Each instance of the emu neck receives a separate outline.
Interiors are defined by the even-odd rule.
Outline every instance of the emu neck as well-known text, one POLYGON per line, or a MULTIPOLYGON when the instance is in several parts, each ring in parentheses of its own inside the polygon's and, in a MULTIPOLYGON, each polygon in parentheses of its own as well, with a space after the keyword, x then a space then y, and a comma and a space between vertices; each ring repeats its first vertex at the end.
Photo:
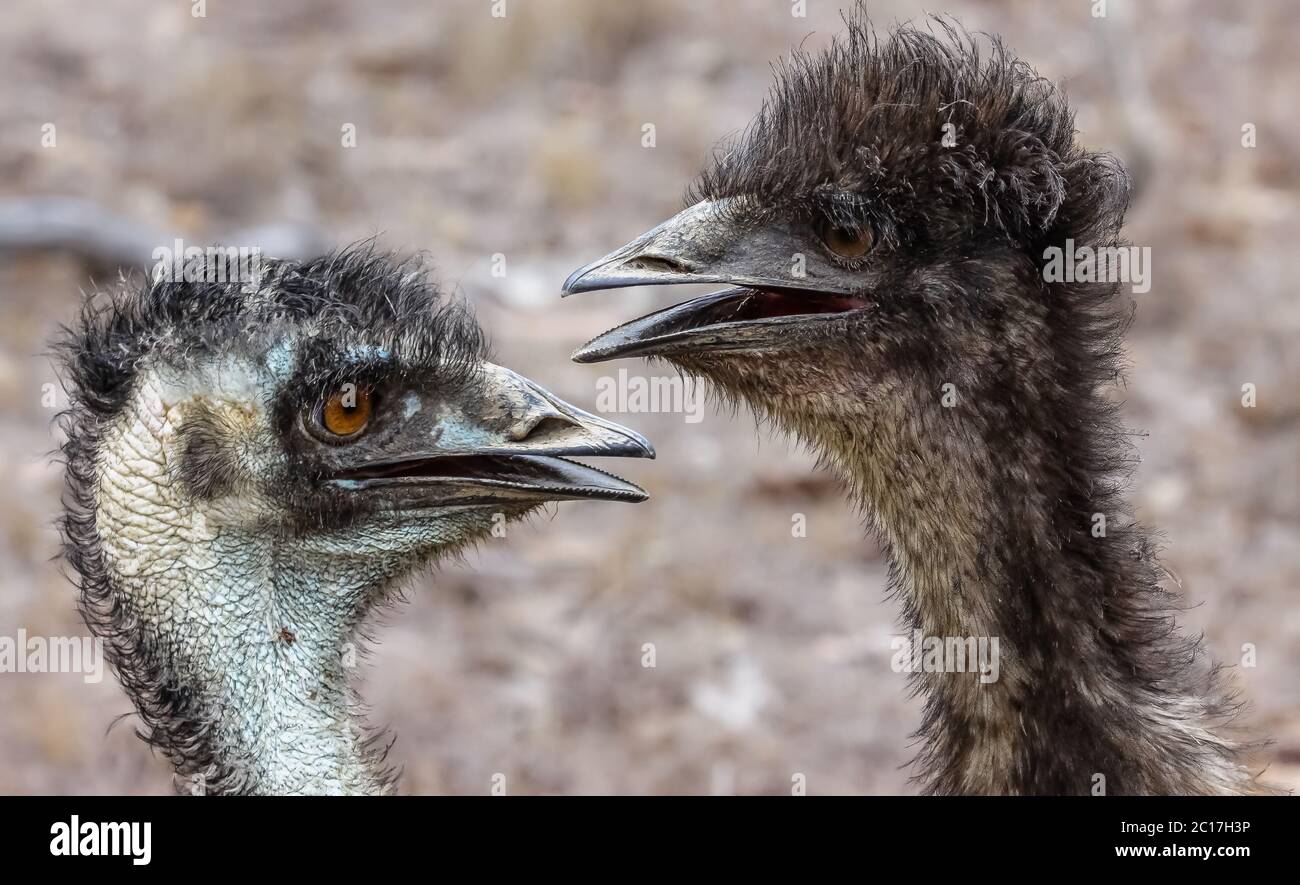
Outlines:
POLYGON ((1079 466, 1101 462, 1093 448, 1101 443, 1078 430, 1040 435, 1032 428, 1002 426, 977 413, 977 402, 945 410, 936 401, 917 402, 893 414, 876 402, 812 425, 789 414, 792 423, 841 466, 887 542, 909 632, 945 640, 998 642, 997 679, 989 682, 970 664, 961 672, 920 672, 910 676, 926 699, 918 764, 928 792, 961 794, 1206 793, 1243 791, 1251 782, 1235 759, 1237 748, 1213 732, 1232 710, 1219 691, 1199 640, 1182 638, 1173 627, 1170 597, 1159 587, 1160 572, 1143 531, 1126 523, 1122 502, 1110 489, 1107 478, 1079 466))
MULTIPOLYGON (((203 700, 195 707, 213 724, 201 753, 211 754, 211 775, 201 767, 179 786, 213 790, 203 779, 229 771, 229 785, 217 784, 214 789, 266 794, 334 794, 383 792, 386 780, 373 764, 358 711, 361 704, 350 684, 349 670, 358 660, 353 619, 339 620, 313 597, 357 595, 358 588, 348 586, 346 577, 300 563, 279 562, 272 542, 254 546, 241 539, 217 539, 212 546, 219 561, 238 563, 238 568, 210 568, 179 581, 155 580, 145 593, 167 600, 154 608, 146 629, 157 636, 179 686, 203 700), (175 598, 184 596, 190 601, 179 605, 175 598)), ((350 604, 362 609, 361 598, 350 604)))
POLYGON ((291 545, 273 531, 248 531, 239 499, 194 503, 182 492, 167 455, 178 417, 144 384, 133 409, 103 439, 95 514, 107 586, 88 589, 86 602, 110 642, 123 683, 140 712, 148 739, 163 750, 177 769, 183 792, 342 793, 383 791, 387 781, 374 766, 355 713, 358 703, 348 680, 355 630, 384 576, 356 550, 350 557, 327 548, 316 554, 291 545))

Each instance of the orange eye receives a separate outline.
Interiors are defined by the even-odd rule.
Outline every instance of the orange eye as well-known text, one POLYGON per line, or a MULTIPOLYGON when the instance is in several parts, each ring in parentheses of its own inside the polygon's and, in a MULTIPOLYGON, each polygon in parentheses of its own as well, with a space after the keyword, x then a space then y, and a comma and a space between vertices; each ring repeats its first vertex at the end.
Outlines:
POLYGON ((343 385, 326 400, 321 410, 320 423, 325 430, 337 437, 351 437, 357 435, 366 428, 372 415, 373 403, 372 395, 369 389, 351 383, 343 385))
POLYGON ((827 248, 837 255, 847 259, 856 259, 868 253, 874 244, 874 238, 869 228, 864 228, 858 231, 828 225, 823 228, 822 238, 827 248))

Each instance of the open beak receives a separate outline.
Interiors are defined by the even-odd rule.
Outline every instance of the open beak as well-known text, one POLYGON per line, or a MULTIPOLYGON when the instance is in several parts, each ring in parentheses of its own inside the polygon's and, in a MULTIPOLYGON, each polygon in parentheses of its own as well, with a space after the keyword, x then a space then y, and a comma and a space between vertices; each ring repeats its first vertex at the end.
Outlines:
POLYGON ((390 508, 404 511, 455 506, 530 506, 542 502, 581 499, 639 502, 649 497, 643 489, 614 475, 567 459, 588 456, 654 458, 654 449, 642 435, 566 403, 528 379, 495 364, 484 364, 479 379, 450 400, 409 391, 395 407, 399 429, 383 442, 367 448, 331 474, 329 482, 340 490, 384 495, 390 508))
POLYGON ((703 351, 761 351, 780 347, 793 326, 834 321, 844 314, 869 309, 871 303, 846 284, 844 270, 810 246, 809 236, 794 227, 781 225, 748 226, 738 221, 730 200, 699 202, 610 254, 572 273, 564 284, 563 295, 639 285, 672 285, 688 283, 723 283, 726 288, 639 318, 601 335, 573 354, 574 361, 586 363, 636 355, 661 356, 703 351))

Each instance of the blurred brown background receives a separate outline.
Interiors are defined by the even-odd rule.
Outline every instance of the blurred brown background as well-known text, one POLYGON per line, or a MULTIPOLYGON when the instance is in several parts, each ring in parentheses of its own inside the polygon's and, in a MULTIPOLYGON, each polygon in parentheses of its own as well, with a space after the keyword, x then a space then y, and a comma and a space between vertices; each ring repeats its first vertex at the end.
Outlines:
MULTIPOLYGON (((506 18, 493 18, 491 2, 208 2, 204 19, 187 2, 18 0, 0 18, 0 220, 15 197, 75 196, 121 217, 105 226, 128 241, 135 226, 200 244, 259 228, 287 243, 339 244, 378 233, 389 247, 431 250, 445 284, 474 302, 502 361, 590 408, 601 375, 647 371, 640 361, 579 368, 566 357, 591 335, 684 293, 630 291, 558 300, 564 275, 678 209, 683 189, 718 139, 742 127, 760 104, 772 60, 801 42, 813 49, 839 28, 837 0, 807 0, 807 18, 792 17, 790 0, 711 3, 508 0, 506 18), (356 148, 340 146, 346 123, 356 125, 356 148), (506 256, 507 276, 491 276, 493 254, 506 256), (643 124, 656 125, 656 147, 642 147, 643 124), (44 124, 55 124, 56 147, 41 146, 44 124)), ((485 793, 499 771, 513 793, 784 793, 800 771, 812 793, 907 793, 908 738, 920 709, 888 665, 897 609, 883 597, 885 565, 829 479, 794 447, 710 406, 698 425, 677 414, 613 415, 654 439, 660 459, 618 467, 654 495, 641 506, 569 503, 411 589, 411 604, 389 613, 363 687, 376 723, 392 723, 405 792, 485 793), (791 514, 807 514, 807 538, 791 538, 791 514), (645 642, 656 644, 657 668, 640 666, 645 642)), ((1154 251, 1154 288, 1139 298, 1125 411, 1132 426, 1147 431, 1135 497, 1141 517, 1161 528, 1192 608, 1183 619, 1230 665, 1253 642, 1259 666, 1233 670, 1257 732, 1276 741, 1259 759, 1273 781, 1300 786, 1300 434, 1300 305, 1294 295, 1300 129, 1293 90, 1300 79, 1300 25, 1289 3, 1111 2, 1100 20, 1087 2, 952 2, 943 7, 970 28, 995 32, 1073 96, 1083 141, 1121 154, 1142 180, 1128 235, 1154 251), (1257 385, 1258 407, 1239 405, 1245 382, 1257 385), (1243 123, 1256 125, 1258 147, 1241 146, 1243 123)), ((40 393, 55 376, 41 350, 57 323, 72 318, 80 289, 112 278, 111 262, 69 248, 0 251, 0 564, 0 634, 82 635, 72 589, 53 560, 60 471, 45 455, 56 443, 40 393)), ((105 731, 130 706, 112 678, 87 686, 79 675, 0 675, 0 793, 159 793, 171 790, 169 769, 132 735, 130 720, 105 731)), ((870 3, 877 27, 923 15, 912 3, 870 3)))

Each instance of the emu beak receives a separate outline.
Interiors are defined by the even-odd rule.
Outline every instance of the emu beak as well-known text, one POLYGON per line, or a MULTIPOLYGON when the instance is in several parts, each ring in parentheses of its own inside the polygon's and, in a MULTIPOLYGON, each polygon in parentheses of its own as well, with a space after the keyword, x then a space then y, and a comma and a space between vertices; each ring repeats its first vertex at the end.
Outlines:
POLYGON ((735 199, 699 202, 606 256, 573 272, 564 283, 563 295, 632 286, 722 282, 730 287, 640 318, 601 335, 573 354, 574 361, 586 363, 637 355, 670 355, 698 351, 757 351, 775 349, 787 341, 791 326, 833 321, 840 315, 870 307, 846 281, 846 274, 816 247, 816 241, 795 226, 775 224, 760 227, 740 223, 735 199))
POLYGON ((530 506, 539 502, 584 499, 640 502, 648 497, 643 489, 614 475, 567 459, 571 456, 654 457, 652 445, 639 433, 570 405, 532 381, 508 369, 485 362, 475 383, 447 398, 412 390, 390 408, 398 430, 380 443, 367 446, 328 480, 341 491, 385 494, 394 509, 409 510, 454 506, 530 506))

